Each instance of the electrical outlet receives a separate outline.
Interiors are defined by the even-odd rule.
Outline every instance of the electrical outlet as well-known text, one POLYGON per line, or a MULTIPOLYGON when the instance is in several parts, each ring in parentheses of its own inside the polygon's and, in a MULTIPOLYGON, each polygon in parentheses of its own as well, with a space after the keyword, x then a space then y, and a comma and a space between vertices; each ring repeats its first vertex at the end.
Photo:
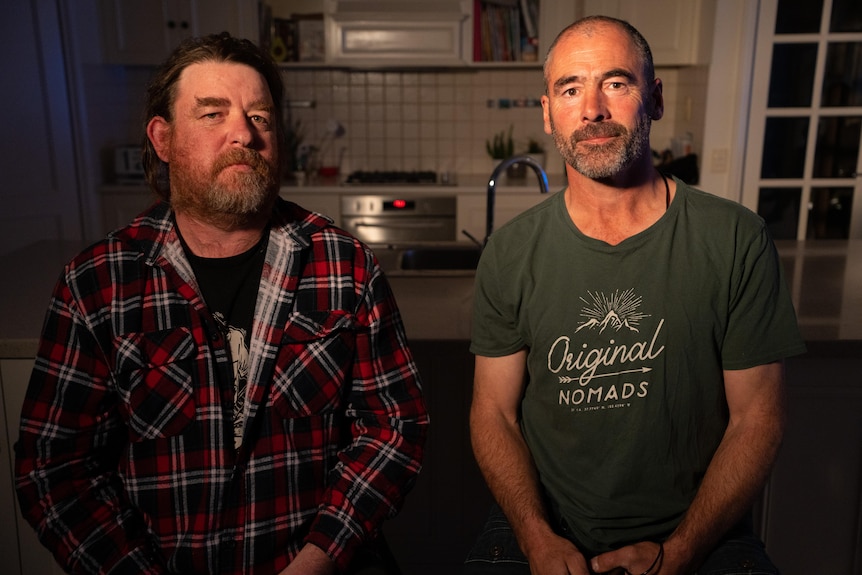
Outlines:
POLYGON ((710 171, 714 173, 725 173, 728 169, 729 151, 725 148, 712 150, 710 161, 710 171))

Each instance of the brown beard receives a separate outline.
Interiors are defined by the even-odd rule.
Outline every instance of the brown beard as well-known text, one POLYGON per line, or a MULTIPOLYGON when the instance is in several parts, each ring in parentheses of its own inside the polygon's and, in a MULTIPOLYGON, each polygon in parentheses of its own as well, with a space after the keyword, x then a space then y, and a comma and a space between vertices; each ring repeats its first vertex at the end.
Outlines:
POLYGON ((555 143, 565 161, 581 174, 592 179, 600 179, 609 177, 619 173, 634 163, 649 147, 649 136, 651 119, 647 114, 640 118, 633 131, 630 131, 620 124, 608 121, 588 125, 574 132, 568 138, 556 130, 552 117, 550 123, 555 143), (617 137, 614 141, 601 144, 583 144, 578 151, 578 143, 595 137, 617 137))
POLYGON ((198 165, 187 155, 179 162, 175 159, 170 166, 171 204, 176 211, 183 212, 224 229, 243 227, 265 215, 270 211, 278 194, 279 175, 273 164, 271 164, 256 151, 246 148, 234 148, 219 156, 207 173, 206 168, 198 165), (227 167, 244 163, 252 168, 251 172, 233 173, 227 178, 221 174, 227 167))

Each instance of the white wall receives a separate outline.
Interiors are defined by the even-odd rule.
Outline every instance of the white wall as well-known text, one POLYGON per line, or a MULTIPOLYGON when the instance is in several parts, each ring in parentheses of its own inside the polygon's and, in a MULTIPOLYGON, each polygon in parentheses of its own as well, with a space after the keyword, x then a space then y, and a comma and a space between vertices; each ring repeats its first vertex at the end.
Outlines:
POLYGON ((700 187, 714 194, 742 202, 742 182, 746 145, 746 137, 758 7, 759 2, 744 0, 722 0, 716 3, 715 26, 712 55, 707 86, 706 113, 700 187))

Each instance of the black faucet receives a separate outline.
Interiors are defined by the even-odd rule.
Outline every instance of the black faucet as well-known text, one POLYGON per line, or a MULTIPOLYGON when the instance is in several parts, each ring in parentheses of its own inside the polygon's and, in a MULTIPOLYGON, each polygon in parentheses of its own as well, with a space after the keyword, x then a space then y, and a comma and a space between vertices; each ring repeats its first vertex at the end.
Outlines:
POLYGON ((499 175, 507 168, 513 164, 524 164, 530 167, 536 174, 539 184, 541 193, 548 193, 548 180, 547 175, 543 168, 533 157, 526 155, 516 155, 504 160, 495 168, 490 177, 487 188, 486 227, 486 233, 482 247, 486 244, 494 228, 495 188, 499 175))

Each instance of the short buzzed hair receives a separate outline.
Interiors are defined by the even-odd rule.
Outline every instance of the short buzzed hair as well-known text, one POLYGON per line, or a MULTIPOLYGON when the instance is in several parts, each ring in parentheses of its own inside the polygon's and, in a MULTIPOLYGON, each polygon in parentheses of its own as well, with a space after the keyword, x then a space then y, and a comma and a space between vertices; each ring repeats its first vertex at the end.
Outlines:
POLYGON ((652 53, 648 43, 641 33, 627 21, 605 15, 592 15, 580 19, 568 26, 560 32, 550 46, 543 65, 544 88, 547 96, 549 83, 548 72, 548 63, 555 48, 560 40, 571 33, 581 31, 590 32, 598 24, 609 24, 617 27, 626 33, 630 38, 640 56, 643 63, 647 85, 652 84, 655 78, 655 70, 652 53))

